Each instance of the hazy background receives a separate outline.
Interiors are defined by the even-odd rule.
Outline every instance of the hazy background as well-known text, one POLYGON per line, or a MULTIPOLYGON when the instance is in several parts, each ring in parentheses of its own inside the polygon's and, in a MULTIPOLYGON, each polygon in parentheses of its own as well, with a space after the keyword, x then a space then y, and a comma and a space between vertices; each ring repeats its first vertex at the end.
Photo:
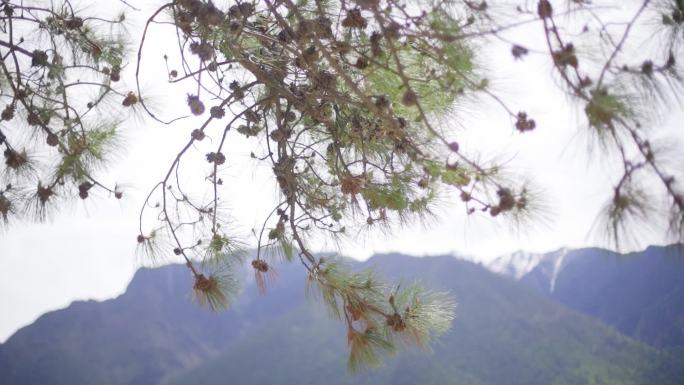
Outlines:
MULTIPOLYGON (((363 260, 375 253, 394 251, 415 255, 452 254, 484 262, 516 250, 541 251, 604 244, 591 230, 600 207, 610 198, 615 162, 598 150, 587 156, 590 143, 580 109, 570 105, 551 77, 551 64, 547 58, 533 53, 522 61, 514 61, 507 44, 490 44, 480 62, 493 71, 492 88, 508 102, 514 111, 524 110, 537 121, 537 130, 520 135, 504 111, 489 101, 475 101, 453 112, 453 119, 445 119, 445 124, 451 124, 463 149, 480 151, 485 159, 494 157, 508 161, 510 169, 530 177, 543 187, 547 210, 546 220, 521 232, 514 231, 484 216, 466 217, 459 201, 446 202, 437 219, 427 226, 422 224, 398 230, 392 235, 358 236, 340 246, 340 253, 363 260)), ((0 234, 0 342, 4 341, 18 328, 30 323, 45 311, 63 307, 76 299, 105 299, 121 294, 141 261, 134 258, 139 212, 142 199, 160 177, 195 126, 190 119, 166 126, 138 117, 127 120, 125 151, 109 173, 109 179, 131 186, 123 200, 99 198, 75 203, 47 224, 21 223, 0 234)), ((278 192, 265 167, 254 167, 244 140, 236 139, 228 153, 228 165, 223 177, 228 185, 231 213, 239 222, 235 228, 251 243, 250 230, 260 225, 278 192)), ((156 109, 163 118, 173 118, 186 111, 185 95, 193 89, 191 83, 169 88, 163 58, 165 52, 173 58, 175 35, 169 27, 156 26, 148 37, 142 70, 143 86, 155 99, 156 109)), ((142 23, 159 2, 145 1, 134 5, 144 7, 141 12, 127 11, 133 50, 137 49, 142 23)), ((507 36, 529 47, 537 46, 541 25, 534 23, 507 36)), ((662 119, 669 133, 681 138, 684 114, 680 111, 662 119)), ((88 7, 103 13, 119 9, 121 5, 112 1, 95 1, 88 7)), ((667 241, 659 234, 644 234, 640 244, 630 245, 633 250, 645 244, 662 244, 667 241)), ((133 91, 133 62, 126 69, 125 80, 133 91)), ((323 244, 318 247, 330 250, 334 245, 323 244)))

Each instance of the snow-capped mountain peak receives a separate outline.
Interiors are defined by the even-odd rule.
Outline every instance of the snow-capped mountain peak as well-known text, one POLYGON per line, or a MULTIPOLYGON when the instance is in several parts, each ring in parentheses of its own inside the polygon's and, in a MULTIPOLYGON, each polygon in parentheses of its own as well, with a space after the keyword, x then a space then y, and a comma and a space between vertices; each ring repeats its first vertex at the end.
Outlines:
POLYGON ((510 276, 516 279, 519 279, 534 269, 539 263, 545 254, 531 253, 523 251, 518 251, 511 254, 498 257, 489 263, 486 267, 493 272, 504 275, 510 276))
POLYGON ((562 270, 568 250, 565 248, 547 253, 533 253, 522 251, 518 251, 508 255, 504 255, 496 258, 489 263, 485 265, 490 271, 500 274, 509 276, 517 280, 521 279, 534 270, 538 268, 544 276, 548 277, 549 287, 549 291, 553 292, 558 274, 562 270))

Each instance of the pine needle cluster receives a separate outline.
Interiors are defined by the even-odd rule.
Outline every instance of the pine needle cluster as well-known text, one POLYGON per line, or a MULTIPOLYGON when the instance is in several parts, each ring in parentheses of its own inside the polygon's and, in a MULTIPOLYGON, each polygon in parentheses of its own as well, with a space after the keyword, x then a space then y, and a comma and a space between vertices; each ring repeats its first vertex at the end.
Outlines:
POLYGON ((50 218, 52 212, 62 209, 66 201, 74 199, 86 199, 96 190, 103 190, 119 200, 124 194, 117 186, 109 186, 101 180, 102 172, 120 151, 119 119, 109 113, 109 102, 125 95, 119 89, 119 82, 126 52, 126 43, 123 33, 124 14, 109 19, 82 16, 70 1, 58 2, 17 2, 3 0, 0 6, 0 46, 3 50, 0 65, 0 114, 0 145, 3 155, 0 171, 0 214, 5 224, 12 219, 26 219, 45 220, 50 218))
POLYGON ((395 352, 397 346, 408 345, 427 347, 432 340, 448 330, 454 317, 455 304, 448 294, 430 291, 419 285, 413 284, 405 287, 401 285, 389 286, 385 283, 372 271, 355 272, 340 259, 320 258, 308 276, 308 293, 322 301, 334 318, 343 320, 347 328, 348 343, 350 350, 348 365, 350 371, 354 372, 365 367, 381 365, 382 355, 395 352))

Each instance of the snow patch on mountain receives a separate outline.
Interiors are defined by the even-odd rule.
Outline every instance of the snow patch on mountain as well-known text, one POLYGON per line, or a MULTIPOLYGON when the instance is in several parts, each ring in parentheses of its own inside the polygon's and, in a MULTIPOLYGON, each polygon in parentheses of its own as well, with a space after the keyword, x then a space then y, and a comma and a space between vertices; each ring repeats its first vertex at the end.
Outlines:
POLYGON ((563 267, 563 263, 567 254, 567 249, 562 249, 555 253, 555 260, 553 264, 553 268, 550 281, 550 285, 549 290, 552 294, 554 291, 558 275, 563 267))
POLYGON ((548 253, 534 253, 519 251, 511 254, 498 257, 485 265, 490 271, 520 280, 532 272, 542 278, 544 285, 549 292, 553 292, 559 275, 568 260, 566 258, 568 251, 565 247, 548 253))
POLYGON ((523 251, 518 251, 509 255, 499 256, 485 266, 491 271, 500 274, 510 276, 518 280, 533 270, 541 262, 545 255, 546 254, 535 253, 531 253, 523 251))

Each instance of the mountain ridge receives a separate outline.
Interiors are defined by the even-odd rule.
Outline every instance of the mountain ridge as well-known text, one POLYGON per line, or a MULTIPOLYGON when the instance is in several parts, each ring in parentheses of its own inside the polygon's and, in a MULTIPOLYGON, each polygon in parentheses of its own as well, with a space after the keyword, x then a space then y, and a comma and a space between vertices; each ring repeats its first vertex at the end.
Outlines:
POLYGON ((635 341, 594 319, 564 307, 534 290, 511 279, 493 274, 480 265, 447 256, 421 258, 387 253, 353 265, 357 268, 373 267, 391 279, 420 279, 436 290, 448 290, 454 294, 458 303, 456 320, 450 333, 439 340, 431 355, 410 350, 388 359, 386 367, 368 372, 359 377, 346 377, 344 364, 346 352, 343 325, 325 318, 320 308, 304 301, 304 270, 296 265, 280 265, 280 278, 266 296, 260 296, 249 281, 230 311, 218 315, 201 311, 189 299, 190 277, 183 267, 175 266, 137 272, 126 292, 115 299, 103 302, 80 302, 65 310, 46 315, 30 327, 22 329, 0 347, 0 385, 30 384, 61 385, 99 384, 126 385, 219 384, 230 378, 243 385, 270 383, 276 384, 436 384, 511 385, 586 384, 590 378, 598 384, 610 384, 615 381, 631 384, 684 384, 684 368, 670 355, 635 341))
POLYGON ((684 249, 682 244, 664 246, 650 246, 642 251, 620 254, 611 251, 595 248, 570 250, 563 259, 559 269, 551 275, 548 266, 558 263, 558 257, 553 252, 538 257, 539 262, 525 274, 518 277, 506 273, 510 271, 499 267, 506 264, 499 260, 495 269, 563 305, 599 319, 626 334, 655 347, 672 349, 679 351, 678 355, 684 358, 684 318, 684 249))

